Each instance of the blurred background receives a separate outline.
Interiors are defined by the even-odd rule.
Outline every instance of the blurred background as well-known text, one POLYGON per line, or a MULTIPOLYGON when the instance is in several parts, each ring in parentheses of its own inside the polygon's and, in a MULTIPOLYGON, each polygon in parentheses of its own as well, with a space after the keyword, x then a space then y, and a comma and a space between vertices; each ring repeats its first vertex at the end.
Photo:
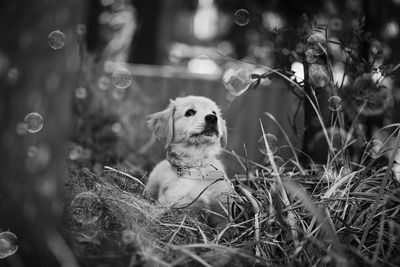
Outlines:
MULTIPOLYGON (((259 150, 258 140, 262 134, 259 118, 263 122, 266 132, 276 136, 279 156, 285 159, 291 157, 291 151, 283 146, 288 143, 279 127, 263 113, 268 112, 275 117, 295 147, 301 148, 304 129, 304 113, 301 102, 282 78, 266 79, 256 88, 251 87, 239 96, 226 89, 222 81, 222 75, 226 70, 244 68, 253 74, 269 73, 271 68, 296 71, 296 76, 303 76, 299 56, 304 53, 304 42, 291 33, 301 27, 304 14, 321 24, 329 25, 330 39, 339 41, 347 37, 343 33, 363 23, 363 34, 370 42, 357 44, 381 49, 385 60, 397 64, 399 60, 399 24, 400 0, 378 1, 370 0, 311 1, 177 0, 152 0, 29 1, 16 0, 0 2, 0 27, 2 35, 0 39, 0 160, 1 164, 0 195, 0 231, 10 231, 18 238, 12 243, 18 245, 17 253, 0 261, 8 266, 31 266, 32 262, 42 266, 77 266, 76 260, 61 230, 64 204, 63 190, 65 181, 74 175, 74 170, 85 167, 94 173, 101 171, 104 166, 115 166, 138 175, 145 175, 164 155, 163 146, 156 141, 146 126, 146 115, 163 109, 175 96, 202 95, 213 99, 221 108, 227 121, 229 137, 227 150, 261 163, 265 156, 259 150)), ((379 120, 399 121, 397 80, 393 80, 394 107, 379 116, 379 120)), ((335 82, 342 83, 344 68, 338 49, 332 46, 335 82)), ((235 158, 225 153, 229 175, 243 172, 235 158)))

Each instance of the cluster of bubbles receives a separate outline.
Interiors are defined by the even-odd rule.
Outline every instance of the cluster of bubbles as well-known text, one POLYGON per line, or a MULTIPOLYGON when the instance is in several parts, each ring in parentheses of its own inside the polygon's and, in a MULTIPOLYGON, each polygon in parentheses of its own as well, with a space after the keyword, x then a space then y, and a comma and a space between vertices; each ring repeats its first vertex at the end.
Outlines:
POLYGON ((223 75, 222 80, 224 86, 231 94, 235 96, 239 96, 246 92, 252 83, 251 74, 248 70, 243 68, 240 68, 236 70, 232 69, 228 69, 223 75))
POLYGON ((94 224, 100 217, 102 213, 101 206, 101 200, 97 195, 92 192, 86 191, 88 192, 84 192, 77 194, 71 203, 71 213, 74 219, 80 224, 85 225, 94 224))
POLYGON ((48 36, 48 44, 52 49, 57 50, 63 48, 65 44, 66 37, 64 33, 59 30, 55 30, 55 31, 50 32, 48 36))
POLYGON ((250 20, 250 14, 247 10, 243 9, 238 9, 234 14, 235 23, 240 26, 244 26, 248 24, 250 20))
POLYGON ((14 233, 7 231, 0 233, 0 259, 3 259, 8 257, 14 254, 18 249, 17 241, 17 237, 14 233))
POLYGON ((36 133, 40 131, 43 127, 44 121, 43 122, 43 118, 39 113, 35 112, 33 112, 28 114, 27 114, 24 119, 24 123, 22 124, 21 125, 25 127, 26 130, 30 133, 36 133))
POLYGON ((268 133, 261 136, 258 141, 259 146, 259 150, 262 154, 267 155, 268 155, 268 152, 266 144, 267 142, 272 154, 275 154, 278 150, 278 138, 274 135, 270 133, 268 133))

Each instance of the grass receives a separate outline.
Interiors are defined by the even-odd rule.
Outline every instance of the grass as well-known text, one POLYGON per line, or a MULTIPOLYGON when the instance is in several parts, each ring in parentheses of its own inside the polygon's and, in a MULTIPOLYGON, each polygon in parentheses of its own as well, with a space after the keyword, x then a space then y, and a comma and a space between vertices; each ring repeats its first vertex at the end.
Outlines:
MULTIPOLYGON (((337 169, 333 163, 329 165, 318 165, 308 168, 298 168, 298 162, 291 164, 294 158, 280 165, 275 162, 274 155, 270 153, 269 165, 261 166, 232 153, 245 169, 242 174, 236 175, 233 180, 237 194, 232 197, 232 209, 223 214, 229 218, 230 222, 222 233, 208 227, 195 208, 188 207, 184 210, 166 209, 146 196, 142 179, 131 175, 128 170, 108 167, 100 173, 93 173, 86 168, 76 168, 70 172, 71 177, 68 182, 66 203, 72 203, 75 196, 82 192, 93 192, 100 200, 100 217, 94 224, 81 224, 74 219, 71 205, 66 209, 65 216, 71 238, 80 261, 89 266, 95 262, 103 261, 121 266, 146 264, 162 266, 248 266, 252 265, 269 266, 369 266, 396 266, 400 249, 400 190, 397 183, 391 176, 391 168, 394 158, 394 152, 387 166, 379 167, 374 165, 376 158, 365 159, 365 164, 352 169, 344 167, 337 169)), ((394 150, 399 146, 399 134, 397 134, 394 150)))
MULTIPOLYGON (((243 168, 243 173, 230 177, 235 186, 236 194, 231 196, 232 209, 226 209, 224 215, 231 222, 219 232, 207 226, 198 209, 193 207, 182 209, 166 209, 147 196, 144 184, 146 174, 117 163, 112 158, 116 139, 109 136, 112 132, 102 130, 99 125, 106 127, 113 124, 113 118, 105 115, 106 123, 90 121, 103 134, 90 143, 86 133, 73 141, 100 153, 107 146, 107 154, 96 153, 95 160, 81 159, 70 160, 65 198, 65 216, 66 234, 80 263, 85 267, 100 264, 118 266, 336 266, 395 266, 399 264, 400 240, 400 191, 398 183, 392 176, 391 170, 399 143, 399 124, 387 125, 385 129, 395 128, 384 144, 395 138, 394 146, 384 146, 374 153, 365 150, 359 163, 354 163, 344 156, 354 140, 345 135, 340 135, 344 144, 342 149, 335 149, 334 137, 335 131, 331 131, 321 123, 330 148, 326 164, 303 165, 297 156, 298 152, 287 139, 288 146, 293 151, 293 157, 284 162, 277 161, 278 157, 271 152, 267 139, 264 139, 268 160, 267 164, 256 163, 231 151, 227 151, 243 168), (89 200, 82 205, 74 206, 79 195, 85 192, 90 192, 89 196, 94 197, 96 201, 89 200), (113 165, 93 172, 95 162, 113 165), (391 155, 387 165, 376 164, 385 155, 391 155), (97 216, 91 219, 86 216, 97 216)), ((265 114, 274 122, 283 130, 271 114, 265 114)), ((260 119, 260 125, 265 138, 263 124, 260 119)))

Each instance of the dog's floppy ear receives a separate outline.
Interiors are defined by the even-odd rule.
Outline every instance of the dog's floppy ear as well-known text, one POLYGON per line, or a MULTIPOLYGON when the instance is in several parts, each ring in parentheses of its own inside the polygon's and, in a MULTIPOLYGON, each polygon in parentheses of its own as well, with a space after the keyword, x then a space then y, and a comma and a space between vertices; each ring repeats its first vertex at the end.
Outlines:
POLYGON ((173 116, 174 118, 175 107, 174 103, 171 99, 169 105, 165 110, 149 115, 148 118, 149 118, 147 122, 149 127, 161 141, 165 143, 166 147, 167 146, 172 142, 174 129, 174 121, 173 116))
POLYGON ((223 147, 226 147, 227 145, 227 130, 226 121, 223 119, 219 120, 221 121, 222 134, 221 143, 223 147))

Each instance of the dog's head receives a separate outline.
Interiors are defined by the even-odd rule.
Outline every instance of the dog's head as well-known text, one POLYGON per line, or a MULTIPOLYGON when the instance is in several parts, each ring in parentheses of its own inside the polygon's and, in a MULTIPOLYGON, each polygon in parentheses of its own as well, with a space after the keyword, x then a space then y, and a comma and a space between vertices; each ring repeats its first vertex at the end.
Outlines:
POLYGON ((165 110, 152 114, 149 119, 148 124, 158 138, 164 142, 167 146, 171 143, 181 143, 193 145, 202 144, 213 144, 221 141, 224 146, 227 144, 227 136, 226 123, 222 118, 220 109, 213 101, 207 98, 198 96, 188 96, 171 100, 169 105, 165 110))

